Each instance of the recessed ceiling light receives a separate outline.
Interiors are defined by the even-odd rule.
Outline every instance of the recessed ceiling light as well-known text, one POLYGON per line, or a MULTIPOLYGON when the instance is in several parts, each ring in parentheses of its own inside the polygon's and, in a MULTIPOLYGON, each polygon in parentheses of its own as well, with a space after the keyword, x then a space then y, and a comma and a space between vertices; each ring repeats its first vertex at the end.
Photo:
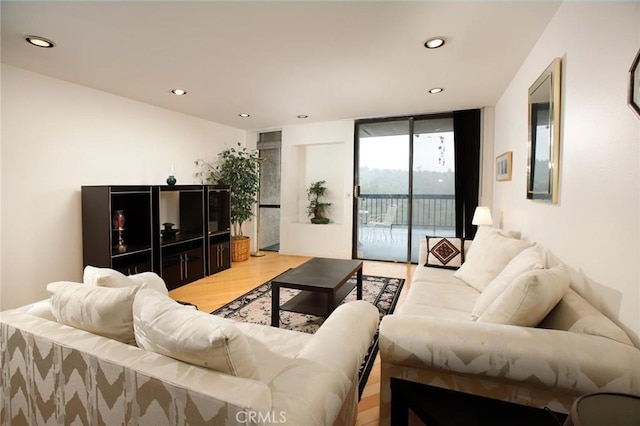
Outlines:
POLYGON ((188 93, 185 90, 181 89, 174 89, 170 91, 175 95, 180 96, 186 95, 188 93))
POLYGON ((296 116, 298 117, 296 118, 300 119, 304 119, 308 118, 308 115, 302 114, 296 116))
POLYGON ((25 37, 25 40, 29 43, 35 46, 43 48, 51 48, 55 46, 55 43, 52 41, 42 37, 29 35, 25 37))
POLYGON ((240 117, 245 118, 249 118, 250 116, 250 114, 245 113, 242 113, 238 114, 240 117))
POLYGON ((433 37, 435 38, 431 38, 424 43, 424 46, 429 49, 435 49, 441 47, 445 44, 445 42, 444 38, 440 37, 433 37))
POLYGON ((433 88, 429 90, 430 95, 431 94, 434 94, 442 92, 445 89, 441 88, 437 87, 438 88, 433 88))

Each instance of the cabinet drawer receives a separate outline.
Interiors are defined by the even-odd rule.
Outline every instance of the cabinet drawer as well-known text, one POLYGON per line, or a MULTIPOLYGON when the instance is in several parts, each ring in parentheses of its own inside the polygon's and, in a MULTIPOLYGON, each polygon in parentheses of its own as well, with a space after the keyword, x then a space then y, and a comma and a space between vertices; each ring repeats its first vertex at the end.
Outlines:
POLYGON ((162 262, 162 270, 161 275, 165 282, 169 290, 174 289, 188 283, 204 277, 204 251, 202 245, 197 242, 191 242, 173 246, 163 249, 162 262))

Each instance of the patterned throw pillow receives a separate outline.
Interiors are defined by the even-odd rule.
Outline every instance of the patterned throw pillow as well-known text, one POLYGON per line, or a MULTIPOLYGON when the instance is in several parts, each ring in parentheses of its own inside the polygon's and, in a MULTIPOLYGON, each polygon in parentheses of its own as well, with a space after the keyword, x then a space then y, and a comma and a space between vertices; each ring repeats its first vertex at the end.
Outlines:
POLYGON ((427 236, 427 260, 425 266, 432 267, 437 267, 451 269, 458 269, 462 264, 464 260, 464 241, 460 238, 455 238, 431 237, 427 236))

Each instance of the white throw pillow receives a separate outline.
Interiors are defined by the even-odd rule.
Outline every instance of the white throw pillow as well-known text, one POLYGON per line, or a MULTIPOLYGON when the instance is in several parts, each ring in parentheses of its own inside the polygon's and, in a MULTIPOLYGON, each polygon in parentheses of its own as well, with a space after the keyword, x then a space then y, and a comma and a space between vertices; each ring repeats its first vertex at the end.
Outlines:
POLYGON ((54 315, 52 310, 51 303, 49 299, 45 299, 34 303, 30 305, 26 311, 27 314, 35 316, 49 320, 55 322, 59 321, 54 315))
POLYGON ((525 272, 537 269, 543 269, 545 264, 543 255, 536 244, 524 250, 514 257, 496 277, 488 285, 482 292, 478 298, 471 313, 471 319, 475 321, 491 304, 499 295, 503 293, 514 280, 517 277, 525 272))
POLYGON ((145 288, 155 290, 163 294, 168 295, 168 290, 164 281, 159 275, 153 272, 141 272, 143 273, 134 274, 126 277, 136 285, 145 285, 145 288))
POLYGON ((118 288, 143 285, 141 284, 146 284, 146 288, 154 289, 164 294, 169 294, 165 283, 160 276, 152 272, 145 272, 133 275, 127 276, 115 270, 108 268, 100 268, 88 265, 84 268, 83 279, 84 284, 105 287, 111 287, 118 288))
POLYGON ((69 282, 55 282, 48 285, 47 290, 51 295, 50 299, 51 309, 58 322, 67 325, 129 344, 135 344, 133 325, 132 307, 135 296, 141 286, 132 286, 124 288, 113 288, 83 285, 79 283, 69 282))
POLYGON ((246 338, 233 322, 180 304, 169 297, 152 290, 143 289, 137 294, 133 307, 135 337, 139 347, 193 364, 234 376, 255 379, 259 378, 256 362, 246 338))
POLYGON ((535 269, 519 275, 495 300, 478 319, 479 322, 484 322, 532 327, 537 326, 556 305, 562 298, 569 288, 570 280, 569 271, 562 265, 549 269, 535 269))
MULTIPOLYGON (((521 233, 518 231, 510 231, 492 227, 488 226, 482 226, 477 229, 476 238, 486 232, 494 232, 506 237, 516 239, 521 239, 521 233)), ((471 243, 476 240, 464 240, 469 243, 468 248, 465 244, 465 248, 464 252, 466 257, 471 251, 472 247, 471 243)))
POLYGON ((506 237, 497 229, 484 226, 479 228, 474 239, 469 252, 465 254, 465 261, 462 265, 453 275, 462 280, 479 291, 482 292, 488 285, 504 268, 515 256, 527 248, 533 245, 532 242, 506 237))
POLYGON ((89 265, 84 267, 83 276, 83 282, 90 285, 106 287, 126 287, 131 286, 131 282, 127 277, 127 276, 113 269, 107 268, 101 268, 89 265))

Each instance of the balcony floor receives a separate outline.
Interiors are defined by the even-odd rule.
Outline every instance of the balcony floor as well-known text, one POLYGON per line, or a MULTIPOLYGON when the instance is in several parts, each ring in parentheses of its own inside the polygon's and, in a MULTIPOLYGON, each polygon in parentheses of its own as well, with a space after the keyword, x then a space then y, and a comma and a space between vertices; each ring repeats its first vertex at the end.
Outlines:
MULTIPOLYGON (((363 225, 359 228, 358 258, 370 260, 378 260, 400 262, 406 262, 407 257, 408 237, 408 227, 395 225, 392 231, 388 228, 376 228, 363 225)), ((412 236, 411 240, 412 250, 411 263, 417 263, 419 252, 419 241, 427 235, 432 236, 452 237, 455 236, 455 228, 418 227, 414 227, 412 231, 412 236)))

